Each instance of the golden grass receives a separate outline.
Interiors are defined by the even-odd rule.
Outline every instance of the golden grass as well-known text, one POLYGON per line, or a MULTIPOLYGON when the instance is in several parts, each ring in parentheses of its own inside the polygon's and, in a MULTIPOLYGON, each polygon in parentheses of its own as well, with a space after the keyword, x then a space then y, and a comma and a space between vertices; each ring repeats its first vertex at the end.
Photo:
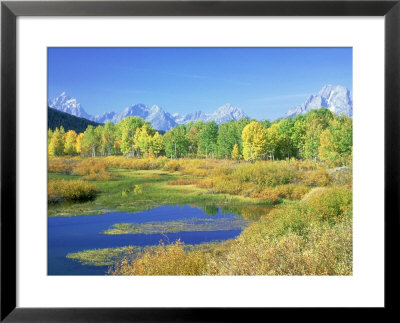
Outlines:
POLYGON ((120 262, 116 264, 110 273, 114 275, 156 275, 160 276, 169 275, 201 275, 208 260, 206 255, 200 251, 185 252, 184 248, 184 244, 179 240, 174 243, 167 245, 162 244, 158 246, 149 248, 144 253, 138 253, 134 258, 127 257, 120 262))
POLYGON ((96 187, 91 184, 81 180, 53 180, 48 182, 48 202, 56 202, 61 200, 74 201, 86 201, 91 200, 95 198, 98 191, 96 187))
POLYGON ((115 275, 352 275, 352 192, 343 187, 332 187, 317 191, 305 200, 289 205, 284 205, 273 210, 259 221, 254 222, 236 239, 230 242, 223 252, 207 252, 199 250, 186 250, 184 245, 179 241, 173 244, 156 246, 116 264, 111 273, 115 275))

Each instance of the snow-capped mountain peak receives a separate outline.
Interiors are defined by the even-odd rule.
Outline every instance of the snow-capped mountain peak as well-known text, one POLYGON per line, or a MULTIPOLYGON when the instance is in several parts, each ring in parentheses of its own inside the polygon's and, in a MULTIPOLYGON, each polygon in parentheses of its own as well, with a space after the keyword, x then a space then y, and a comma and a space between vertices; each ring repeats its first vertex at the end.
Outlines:
POLYGON ((346 115, 352 117, 353 113, 353 101, 352 94, 346 87, 339 85, 334 86, 329 84, 324 86, 319 93, 314 95, 310 95, 308 99, 302 104, 288 111, 285 116, 290 118, 295 116, 299 114, 304 114, 314 109, 319 109, 324 106, 334 113, 339 115, 341 114, 346 115))
POLYGON ((194 122, 198 120, 205 122, 215 121, 218 124, 232 120, 238 120, 246 117, 246 115, 241 108, 233 107, 230 103, 228 103, 218 108, 215 112, 209 113, 204 113, 201 111, 196 111, 183 115, 179 115, 179 114, 175 117, 175 121, 179 124, 185 124, 192 121, 194 122))
POLYGON ((222 116, 224 114, 228 114, 236 118, 242 118, 246 115, 245 114, 242 109, 235 107, 234 107, 229 103, 228 103, 218 108, 215 112, 215 114, 222 116))
POLYGON ((50 107, 60 111, 68 113, 75 116, 84 118, 89 119, 90 115, 86 113, 86 112, 81 105, 76 99, 69 96, 68 96, 66 92, 62 92, 61 94, 52 100, 49 100, 48 104, 49 106, 50 107))
POLYGON ((220 107, 212 113, 205 113, 199 110, 186 114, 182 115, 178 113, 171 114, 165 111, 159 105, 154 105, 149 108, 144 104, 140 103, 131 105, 127 107, 120 112, 106 112, 100 115, 92 116, 87 114, 79 102, 74 98, 69 97, 64 91, 63 93, 48 102, 50 107, 76 116, 81 117, 100 123, 110 122, 116 123, 125 118, 131 116, 137 116, 149 121, 156 130, 168 130, 180 124, 185 124, 191 121, 195 122, 199 120, 205 122, 215 121, 218 124, 232 120, 238 120, 246 116, 242 109, 235 107, 228 103, 220 107))
POLYGON ((118 113, 113 112, 105 113, 103 115, 91 117, 93 121, 104 123, 111 121, 111 122, 116 123, 127 117, 133 116, 137 116, 152 123, 153 127, 158 130, 168 130, 173 127, 177 125, 171 115, 158 106, 154 104, 150 109, 145 105, 141 103, 128 106, 125 109, 118 113))

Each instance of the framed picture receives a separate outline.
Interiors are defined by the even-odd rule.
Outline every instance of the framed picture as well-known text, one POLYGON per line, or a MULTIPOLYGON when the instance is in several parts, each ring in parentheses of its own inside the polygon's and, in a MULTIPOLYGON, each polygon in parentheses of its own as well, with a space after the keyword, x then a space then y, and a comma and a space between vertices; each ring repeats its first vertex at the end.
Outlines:
POLYGON ((391 294, 399 282, 393 272, 398 237, 399 111, 400 4, 396 1, 208 1, 41 2, 3 1, 1 8, 2 33, 1 132, 1 321, 164 321, 235 320, 237 311, 283 307, 395 307, 391 294))

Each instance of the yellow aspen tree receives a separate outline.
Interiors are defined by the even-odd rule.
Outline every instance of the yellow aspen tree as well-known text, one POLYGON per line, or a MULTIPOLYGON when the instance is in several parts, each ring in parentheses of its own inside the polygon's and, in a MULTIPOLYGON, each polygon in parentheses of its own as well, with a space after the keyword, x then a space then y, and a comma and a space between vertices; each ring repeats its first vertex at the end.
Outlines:
POLYGON ((147 154, 147 158, 151 159, 155 159, 156 157, 152 149, 153 148, 149 148, 147 154))
POLYGON ((157 132, 156 131, 154 135, 151 139, 151 148, 153 152, 157 157, 158 155, 163 148, 163 137, 157 132))
POLYGON ((48 144, 49 146, 53 133, 53 132, 49 127, 48 132, 48 144))
POLYGON ((238 145, 236 144, 235 144, 232 151, 231 155, 232 159, 237 160, 239 160, 241 157, 238 145))
POLYGON ((61 125, 60 129, 56 128, 53 134, 48 147, 48 152, 49 156, 59 156, 63 154, 64 153, 65 139, 65 132, 63 127, 61 125))
POLYGON ((265 149, 266 143, 266 131, 257 121, 253 121, 245 126, 242 132, 243 148, 243 156, 245 160, 252 160, 260 158, 265 155, 266 147, 265 149))
POLYGON ((147 157, 149 147, 150 149, 152 136, 150 134, 151 130, 149 126, 145 123, 142 127, 137 129, 135 134, 134 137, 134 148, 137 149, 139 148, 147 157))
POLYGON ((77 135, 76 140, 76 152, 79 154, 81 154, 82 150, 82 141, 84 134, 85 133, 79 133, 81 134, 77 135))
POLYGON ((114 141, 113 148, 117 150, 121 148, 121 141, 118 139, 114 141))
POLYGON ((133 146, 136 151, 137 151, 137 155, 139 156, 140 150, 140 145, 142 134, 142 128, 137 128, 133 138, 133 146))
POLYGON ((69 131, 65 133, 65 140, 64 153, 68 155, 74 155, 77 153, 76 146, 76 141, 77 135, 75 131, 73 130, 69 130, 69 131))

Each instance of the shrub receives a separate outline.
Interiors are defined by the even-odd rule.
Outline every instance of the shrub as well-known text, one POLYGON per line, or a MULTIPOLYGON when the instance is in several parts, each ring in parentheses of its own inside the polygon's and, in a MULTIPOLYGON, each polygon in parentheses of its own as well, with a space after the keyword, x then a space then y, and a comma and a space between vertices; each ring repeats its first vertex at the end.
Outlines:
POLYGON ((211 259, 208 264, 206 274, 215 275, 352 275, 352 205, 351 192, 345 188, 333 187, 318 191, 308 199, 294 204, 277 207, 259 221, 251 224, 234 242, 229 250, 223 255, 211 259))
POLYGON ((352 187, 353 176, 352 175, 352 169, 350 168, 342 168, 340 169, 336 169, 331 172, 330 177, 332 183, 336 185, 345 185, 349 187, 352 187))
POLYGON ((228 252, 220 257, 214 257, 209 261, 206 272, 207 275, 352 275, 352 229, 351 222, 345 222, 332 226, 326 225, 309 227, 309 233, 307 238, 290 231, 282 237, 266 236, 252 239, 248 236, 241 236, 231 247, 228 252))
POLYGON ((309 197, 306 202, 312 212, 315 212, 316 215, 320 220, 329 222, 330 223, 335 223, 342 220, 343 217, 347 216, 352 214, 352 194, 351 190, 341 187, 331 187, 324 191, 317 192, 309 197))
POLYGON ((263 188, 267 186, 274 186, 278 185, 287 184, 296 178, 297 172, 291 168, 289 164, 285 162, 263 162, 261 161, 254 164, 243 164, 237 167, 233 173, 234 176, 238 177, 241 181, 246 182, 251 182, 257 185, 257 189, 263 188))
POLYGON ((126 197, 130 192, 130 190, 128 189, 124 189, 123 191, 122 189, 121 195, 122 197, 126 197))
POLYGON ((182 170, 182 174, 195 176, 200 177, 204 177, 208 175, 209 173, 210 172, 206 169, 203 169, 195 167, 186 167, 182 170))
POLYGON ((279 197, 286 199, 293 200, 299 200, 305 196, 309 191, 311 189, 307 188, 309 187, 296 185, 289 184, 287 185, 280 185, 275 187, 276 192, 278 193, 279 197))
POLYGON ((200 188, 204 188, 209 189, 213 187, 213 180, 208 178, 203 179, 199 180, 198 180, 196 184, 196 186, 200 188))
POLYGON ((78 159, 64 158, 49 158, 48 161, 48 170, 49 172, 70 174, 71 173, 74 166, 78 163, 78 159))
POLYGON ((166 183, 169 185, 190 185, 198 183, 198 180, 196 179, 183 179, 179 178, 178 180, 170 180, 166 183))
POLYGON ((111 156, 104 159, 108 167, 115 168, 123 169, 146 170, 151 169, 155 169, 159 168, 158 163, 162 163, 162 160, 159 161, 154 159, 145 159, 133 158, 118 156, 111 156))
POLYGON ((230 167, 224 166, 216 168, 215 168, 211 171, 211 175, 214 176, 220 176, 227 175, 231 174, 233 170, 230 167))
POLYGON ((108 172, 107 168, 108 168, 107 164, 104 159, 88 159, 84 160, 75 166, 73 170, 74 174, 81 175, 84 179, 89 180, 109 180, 114 178, 112 173, 108 172))
POLYGON ((140 185, 134 185, 134 188, 133 193, 136 194, 140 194, 144 191, 142 191, 142 186, 140 185))
POLYGON ((48 183, 48 202, 55 202, 63 200, 72 201, 86 201, 93 200, 98 192, 95 186, 91 184, 81 180, 72 180, 68 181, 64 180, 53 180, 48 183))
POLYGON ((75 174, 84 176, 87 175, 99 173, 105 173, 107 170, 107 166, 105 162, 101 160, 95 159, 86 159, 81 162, 75 166, 74 171, 75 174))
POLYGON ((202 275, 208 259, 204 253, 197 251, 185 252, 184 245, 179 239, 175 243, 167 245, 161 244, 159 246, 147 248, 144 252, 138 253, 134 256, 129 257, 125 257, 122 261, 117 263, 114 267, 110 269, 110 273, 114 275, 202 275))
POLYGON ((168 158, 165 156, 161 156, 156 159, 155 164, 157 166, 156 169, 162 169, 168 161, 168 158))
POLYGON ((170 171, 171 172, 178 171, 181 167, 182 166, 180 161, 176 160, 171 160, 167 162, 166 162, 164 166, 164 170, 170 171))
POLYGON ((112 173, 108 172, 103 172, 105 173, 92 173, 85 176, 83 178, 87 180, 102 180, 107 181, 115 178, 115 177, 112 173))
POLYGON ((290 167, 299 171, 310 171, 318 169, 320 167, 319 164, 316 163, 310 160, 296 160, 295 158, 291 158, 289 162, 290 163, 290 167))
POLYGON ((267 200, 273 203, 276 203, 280 201, 281 200, 281 196, 280 198, 278 191, 273 188, 266 188, 260 192, 255 192, 251 194, 251 197, 254 198, 265 200, 267 200))
POLYGON ((150 160, 146 159, 136 159, 130 161, 130 165, 129 165, 131 169, 140 170, 147 170, 151 168, 152 164, 150 160))
POLYGON ((274 222, 270 229, 277 235, 281 235, 291 231, 301 235, 306 234, 305 228, 312 224, 318 225, 324 223, 331 225, 341 222, 345 219, 352 217, 352 193, 348 189, 336 187, 332 187, 324 190, 319 190, 314 194, 310 195, 307 199, 292 205, 282 206, 270 212, 269 219, 274 222))
POLYGON ((329 174, 326 170, 322 169, 318 169, 318 170, 303 173, 302 178, 301 176, 301 181, 304 185, 311 186, 327 186, 330 182, 330 178, 329 174))
POLYGON ((238 194, 243 190, 244 186, 240 179, 235 176, 229 175, 224 176, 212 177, 213 184, 212 189, 213 187, 213 192, 222 193, 234 194, 238 194))
POLYGON ((259 192, 255 192, 251 194, 251 197, 270 201, 273 203, 277 203, 282 199, 297 200, 301 199, 310 189, 304 186, 300 186, 289 184, 286 185, 281 185, 274 187, 268 187, 259 192))

